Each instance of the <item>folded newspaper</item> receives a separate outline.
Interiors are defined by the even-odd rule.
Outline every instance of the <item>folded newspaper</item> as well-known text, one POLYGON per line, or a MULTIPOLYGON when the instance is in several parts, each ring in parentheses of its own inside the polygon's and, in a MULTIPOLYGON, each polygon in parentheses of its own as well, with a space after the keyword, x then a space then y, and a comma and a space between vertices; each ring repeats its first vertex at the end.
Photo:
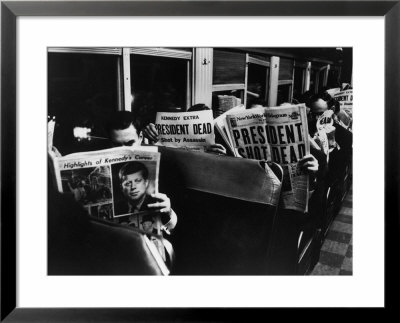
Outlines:
POLYGON ((310 150, 306 112, 306 108, 304 104, 269 108, 263 107, 228 113, 226 117, 229 130, 230 141, 232 142, 232 149, 237 157, 271 161, 282 166, 284 173, 284 177, 281 190, 283 207, 303 212, 307 211, 309 193, 308 189, 309 177, 298 167, 298 163, 305 155, 309 154, 310 150))
POLYGON ((219 132, 226 145, 231 151, 234 155, 234 152, 232 148, 233 147, 233 143, 231 142, 228 127, 226 115, 235 112, 242 111, 246 110, 244 105, 239 105, 235 107, 234 107, 221 115, 214 119, 214 125, 215 129, 219 132))
POLYGON ((200 150, 204 151, 206 147, 215 144, 212 110, 205 110, 203 111, 198 111, 177 113, 157 112, 155 125, 158 132, 160 145, 178 148, 186 148, 192 150, 200 150))

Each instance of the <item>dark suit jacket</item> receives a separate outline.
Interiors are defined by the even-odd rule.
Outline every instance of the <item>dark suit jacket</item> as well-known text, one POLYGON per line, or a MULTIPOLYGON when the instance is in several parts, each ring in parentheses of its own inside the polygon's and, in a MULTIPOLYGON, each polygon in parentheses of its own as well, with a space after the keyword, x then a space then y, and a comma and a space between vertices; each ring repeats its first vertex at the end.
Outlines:
MULTIPOLYGON (((116 203, 115 203, 114 207, 114 211, 115 211, 114 215, 119 215, 128 214, 129 210, 129 205, 127 201, 123 200, 116 203)), ((148 204, 151 204, 157 202, 157 199, 155 199, 149 195, 146 195, 146 196, 143 202, 139 211, 147 211, 154 210, 147 207, 148 204)), ((160 213, 161 219, 162 224, 163 224, 167 223, 170 219, 169 215, 165 213, 160 213)))
MULTIPOLYGON (((114 207, 115 215, 120 215, 127 214, 129 211, 129 202, 125 201, 127 200, 123 200, 116 203, 115 203, 114 207)), ((149 204, 151 204, 157 202, 157 200, 148 195, 147 194, 139 210, 140 211, 146 211, 151 210, 146 206, 149 204)))

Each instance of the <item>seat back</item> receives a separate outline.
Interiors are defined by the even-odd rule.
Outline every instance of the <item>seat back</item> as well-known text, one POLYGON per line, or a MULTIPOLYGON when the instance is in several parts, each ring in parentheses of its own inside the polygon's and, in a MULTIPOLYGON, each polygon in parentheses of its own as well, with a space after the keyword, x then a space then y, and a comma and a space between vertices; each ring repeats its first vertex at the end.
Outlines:
POLYGON ((71 195, 70 199, 67 194, 61 195, 55 193, 51 194, 49 189, 48 236, 48 275, 165 275, 169 273, 165 265, 145 235, 133 228, 111 223, 90 219, 84 210, 73 199, 71 195))
MULTIPOLYGON (((279 198, 281 181, 267 165, 266 169, 257 161, 161 147, 160 180, 160 191, 168 194, 179 219, 172 240, 176 254, 176 262, 171 274, 184 275, 232 275, 267 274, 269 263, 268 258, 272 228, 279 198)), ((277 172, 281 174, 278 167, 277 172)))

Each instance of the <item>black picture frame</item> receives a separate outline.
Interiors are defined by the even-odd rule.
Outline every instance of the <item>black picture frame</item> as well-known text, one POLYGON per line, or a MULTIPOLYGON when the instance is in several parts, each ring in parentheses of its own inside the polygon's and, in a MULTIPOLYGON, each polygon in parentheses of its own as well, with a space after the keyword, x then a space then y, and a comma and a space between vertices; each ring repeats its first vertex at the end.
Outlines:
POLYGON ((385 20, 385 245, 385 307, 390 308, 392 304, 389 299, 388 281, 397 275, 389 264, 398 252, 391 240, 399 234, 399 193, 398 189, 399 169, 399 149, 397 120, 399 120, 400 94, 400 1, 262 1, 103 1, 99 2, 87 1, 1 1, 1 178, 1 321, 8 322, 65 322, 110 321, 115 322, 138 321, 229 321, 238 316, 235 310, 220 309, 161 308, 157 309, 97 308, 17 308, 16 273, 16 87, 16 19, 20 16, 247 16, 384 16, 385 20))

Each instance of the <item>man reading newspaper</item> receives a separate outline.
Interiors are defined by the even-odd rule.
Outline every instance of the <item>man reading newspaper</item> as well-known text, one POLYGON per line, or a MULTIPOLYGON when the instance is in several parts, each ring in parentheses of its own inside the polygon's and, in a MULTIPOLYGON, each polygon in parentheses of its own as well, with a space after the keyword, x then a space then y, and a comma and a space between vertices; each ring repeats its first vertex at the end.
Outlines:
POLYGON ((308 186, 309 180, 307 173, 315 173, 318 169, 318 163, 314 156, 310 155, 310 150, 307 126, 306 109, 304 105, 289 105, 286 106, 270 108, 260 107, 237 112, 227 115, 229 131, 236 156, 246 158, 271 161, 275 162, 281 165, 284 171, 284 177, 282 185, 282 198, 285 208, 296 210, 303 212, 307 210, 307 204, 309 196, 308 186))
MULTIPOLYGON (((141 133, 139 132, 140 126, 139 120, 129 111, 116 111, 111 116, 106 125, 109 140, 104 140, 103 149, 109 149, 110 147, 119 147, 123 146, 137 148, 140 150, 143 138, 141 133)), ((168 232, 173 230, 177 222, 177 217, 175 213, 171 208, 171 203, 169 198, 165 194, 159 193, 154 193, 152 196, 153 202, 148 204, 148 201, 142 201, 143 207, 152 204, 151 209, 159 210, 164 214, 163 219, 166 220, 165 224, 163 228, 168 232)), ((69 180, 72 184, 68 185, 68 190, 81 199, 90 195, 78 185, 74 185, 75 176, 69 180)), ((77 139, 86 139, 90 137, 88 130, 83 128, 81 130, 82 134, 76 136, 77 139)), ((49 150, 50 156, 58 158, 62 157, 55 147, 51 147, 49 150)), ((52 139, 54 130, 54 122, 50 122, 49 120, 48 132, 49 138, 52 139)), ((92 153, 96 154, 96 151, 77 153, 83 156, 88 154, 91 156, 92 153)), ((92 210, 95 214, 100 210, 94 209, 92 210)), ((97 169, 109 169, 103 166, 97 169)), ((111 151, 106 153, 112 154, 111 151)), ((48 141, 52 144, 52 140, 48 141)), ((82 156, 75 156, 78 158, 82 156)))
POLYGON ((102 219, 131 226, 144 231, 148 238, 155 246, 164 261, 168 261, 165 251, 169 243, 160 237, 162 229, 169 234, 176 224, 176 215, 171 208, 169 198, 164 194, 158 192, 158 178, 160 158, 160 154, 154 147, 138 149, 131 149, 123 146, 104 150, 87 152, 81 152, 59 157, 53 157, 53 164, 58 192, 72 192, 74 198, 86 211, 93 218, 102 219), (151 231, 149 222, 153 222, 151 231))
MULTIPOLYGON (((331 128, 334 128, 334 137, 330 140, 331 142, 329 152, 329 162, 328 166, 329 170, 328 175, 328 181, 332 182, 340 176, 345 170, 346 165, 348 164, 352 154, 352 133, 334 118, 331 128)), ((311 97, 309 103, 310 111, 309 115, 310 133, 312 137, 317 130, 317 123, 320 119, 320 117, 327 113, 330 109, 334 109, 336 105, 335 100, 328 95, 322 93, 311 97)))
MULTIPOLYGON (((160 193, 154 193, 145 200, 145 196, 142 195, 142 189, 139 189, 140 184, 136 190, 136 185, 132 182, 130 189, 132 193, 129 192, 129 187, 125 188, 126 202, 125 207, 130 207, 137 211, 141 208, 159 209, 163 214, 162 220, 163 226, 167 233, 171 232, 175 228, 177 221, 177 216, 171 207, 171 202, 167 195, 160 193)), ((139 123, 130 111, 118 111, 113 114, 108 125, 108 130, 111 142, 116 147, 120 146, 139 147, 142 143, 143 138, 142 133, 139 132, 139 123)), ((146 176, 147 172, 139 169, 135 173, 131 173, 133 168, 129 167, 121 176, 121 180, 129 177, 131 179, 136 176, 136 181, 142 180, 141 183, 146 187, 148 184, 146 176)))

